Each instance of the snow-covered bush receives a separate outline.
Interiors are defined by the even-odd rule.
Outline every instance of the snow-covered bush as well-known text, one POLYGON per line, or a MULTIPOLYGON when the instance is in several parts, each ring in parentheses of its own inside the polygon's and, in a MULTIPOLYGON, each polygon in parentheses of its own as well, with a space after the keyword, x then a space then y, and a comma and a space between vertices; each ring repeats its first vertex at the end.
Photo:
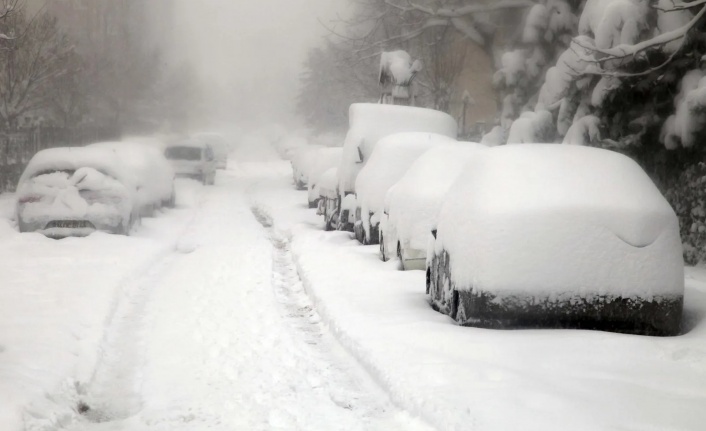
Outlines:
POLYGON ((569 326, 643 333, 674 334, 679 330, 684 285, 682 252, 678 221, 673 210, 643 170, 632 159, 612 151, 580 146, 538 145, 513 145, 491 148, 472 158, 447 195, 439 215, 438 232, 431 265, 432 299, 438 308, 455 316, 459 323, 482 326, 569 326))
POLYGON ((706 163, 701 162, 687 168, 680 176, 678 180, 666 191, 666 197, 672 205, 679 219, 684 252, 684 258, 687 263, 693 265, 706 261, 706 163))
POLYGON ((521 117, 514 121, 510 129, 507 144, 528 143, 543 143, 554 141, 555 129, 551 113, 547 111, 538 111, 536 112, 524 112, 521 117))
POLYGON ((378 244, 377 226, 383 211, 387 191, 403 176, 414 161, 431 148, 453 144, 457 144, 456 140, 447 136, 428 133, 408 132, 393 134, 379 140, 368 162, 358 175, 356 181, 356 189, 357 204, 360 209, 360 219, 356 219, 356 235, 361 242, 367 244, 378 244))

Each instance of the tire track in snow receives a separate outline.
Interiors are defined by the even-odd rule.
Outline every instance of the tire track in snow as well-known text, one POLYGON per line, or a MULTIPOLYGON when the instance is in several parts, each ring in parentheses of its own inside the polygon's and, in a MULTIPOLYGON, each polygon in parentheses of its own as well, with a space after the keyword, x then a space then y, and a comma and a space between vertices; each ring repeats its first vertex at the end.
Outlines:
POLYGON ((310 356, 314 367, 320 370, 318 384, 329 393, 331 400, 340 407, 354 412, 360 417, 366 430, 398 430, 431 431, 430 427, 419 419, 413 418, 393 405, 384 391, 376 385, 355 360, 337 342, 321 319, 306 291, 295 265, 288 238, 277 230, 270 215, 261 207, 253 205, 251 209, 256 219, 267 231, 273 246, 273 285, 282 315, 307 347, 303 353, 310 356))
MULTIPOLYGON (((150 259, 117 283, 111 307, 105 319, 103 335, 91 374, 85 377, 87 381, 67 381, 58 394, 48 394, 46 398, 55 404, 48 412, 30 412, 25 421, 26 431, 86 430, 96 428, 102 428, 101 424, 121 421, 141 411, 140 378, 141 352, 145 348, 139 336, 142 329, 145 312, 153 284, 171 267, 176 256, 193 252, 196 244, 191 238, 194 234, 193 227, 202 212, 204 196, 203 190, 199 189, 197 202, 189 208, 190 212, 180 227, 177 235, 150 259)), ((188 190, 190 195, 195 190, 188 190)))

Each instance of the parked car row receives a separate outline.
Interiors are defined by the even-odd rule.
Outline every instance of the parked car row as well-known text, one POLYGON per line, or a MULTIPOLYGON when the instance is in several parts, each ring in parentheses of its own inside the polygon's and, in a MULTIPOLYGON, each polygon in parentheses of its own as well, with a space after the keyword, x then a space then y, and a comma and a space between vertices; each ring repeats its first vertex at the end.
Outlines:
POLYGON ((350 127, 340 158, 323 160, 321 150, 301 154, 314 160, 299 165, 322 165, 309 179, 318 189, 318 213, 324 216, 326 229, 352 230, 362 244, 379 244, 381 260, 399 259, 401 270, 425 270, 430 305, 462 325, 490 328, 580 328, 652 335, 677 335, 680 331, 684 289, 682 249, 676 214, 644 171, 633 160, 615 152, 595 148, 555 144, 521 144, 489 148, 481 144, 455 141, 455 121, 441 112, 418 108, 360 104, 351 106, 350 127))
POLYGON ((191 177, 205 184, 214 184, 217 166, 225 166, 228 151, 224 141, 217 139, 217 135, 209 134, 167 141, 147 140, 96 143, 83 147, 67 147, 42 150, 31 159, 18 182, 15 215, 20 232, 38 232, 52 238, 63 238, 69 236, 86 236, 96 231, 127 235, 142 217, 152 217, 160 209, 174 207, 176 202, 174 179, 177 175, 191 177))

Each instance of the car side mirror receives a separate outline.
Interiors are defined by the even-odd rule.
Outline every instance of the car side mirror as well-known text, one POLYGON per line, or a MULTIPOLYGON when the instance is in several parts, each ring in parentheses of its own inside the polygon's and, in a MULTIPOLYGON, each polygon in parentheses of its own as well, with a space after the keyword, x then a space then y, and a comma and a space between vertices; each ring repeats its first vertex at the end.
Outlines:
POLYGON ((431 232, 431 233, 435 240, 437 239, 437 229, 433 229, 431 232))

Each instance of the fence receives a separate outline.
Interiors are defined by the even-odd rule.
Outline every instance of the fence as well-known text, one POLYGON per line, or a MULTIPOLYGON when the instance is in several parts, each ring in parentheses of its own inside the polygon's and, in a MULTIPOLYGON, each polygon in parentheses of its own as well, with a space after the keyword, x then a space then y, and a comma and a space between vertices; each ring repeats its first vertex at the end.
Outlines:
POLYGON ((14 131, 0 131, 0 193, 14 190, 21 175, 27 164, 34 154, 43 149, 58 147, 81 146, 94 142, 117 139, 119 135, 118 131, 105 128, 87 128, 71 129, 48 127, 25 129, 14 131))

